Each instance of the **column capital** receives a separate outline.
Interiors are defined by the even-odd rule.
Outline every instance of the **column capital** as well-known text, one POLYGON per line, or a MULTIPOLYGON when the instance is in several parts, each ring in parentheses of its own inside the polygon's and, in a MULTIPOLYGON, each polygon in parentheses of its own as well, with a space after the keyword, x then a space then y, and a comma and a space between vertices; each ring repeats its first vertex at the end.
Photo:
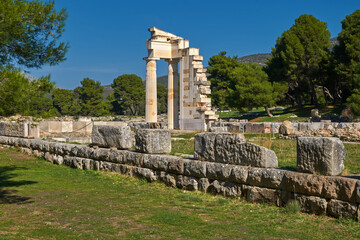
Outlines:
POLYGON ((144 57, 143 60, 148 61, 146 62, 154 60, 155 61, 160 60, 160 58, 144 57))

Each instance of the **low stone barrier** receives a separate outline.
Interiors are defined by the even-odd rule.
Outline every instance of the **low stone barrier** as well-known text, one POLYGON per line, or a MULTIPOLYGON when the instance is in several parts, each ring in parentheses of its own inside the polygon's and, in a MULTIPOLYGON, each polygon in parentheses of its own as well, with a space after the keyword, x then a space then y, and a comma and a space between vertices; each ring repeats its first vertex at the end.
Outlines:
POLYGON ((229 164, 233 164, 246 166, 263 167, 278 167, 278 161, 275 152, 264 147, 251 143, 246 143, 243 134, 240 134, 208 132, 206 133, 200 133, 195 135, 194 140, 194 158, 196 159, 229 164))
POLYGON ((319 138, 321 137, 299 137, 297 140, 297 171, 303 172, 326 175, 339 175, 344 169, 344 164, 346 152, 345 153, 345 148, 341 140, 337 138, 329 137, 319 138))
POLYGON ((94 125, 92 130, 92 134, 91 141, 93 145, 96 145, 102 147, 115 147, 119 149, 129 149, 132 147, 133 139, 131 130, 129 126, 112 126, 94 125))
POLYGON ((228 197, 243 198, 251 202, 262 203, 269 203, 284 207, 290 201, 295 200, 299 202, 302 211, 317 214, 327 214, 334 217, 343 217, 358 220, 360 213, 359 205, 360 201, 360 181, 356 179, 334 176, 322 176, 273 168, 260 168, 200 160, 185 159, 174 156, 154 154, 147 154, 126 150, 107 149, 101 148, 96 149, 83 145, 49 142, 41 140, 0 136, 0 144, 7 146, 16 146, 22 151, 40 157, 44 157, 47 161, 80 169, 89 169, 115 172, 131 176, 143 177, 150 181, 162 181, 168 186, 191 190, 198 190, 228 197))

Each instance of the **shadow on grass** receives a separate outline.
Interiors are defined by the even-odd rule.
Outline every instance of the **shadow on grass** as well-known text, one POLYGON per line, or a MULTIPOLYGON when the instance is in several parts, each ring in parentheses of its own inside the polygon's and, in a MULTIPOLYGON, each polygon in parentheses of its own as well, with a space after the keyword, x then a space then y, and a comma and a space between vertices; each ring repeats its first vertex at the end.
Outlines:
POLYGON ((33 184, 38 183, 34 181, 21 180, 19 181, 10 180, 18 175, 12 173, 12 171, 20 169, 25 169, 27 168, 12 166, 1 166, 0 169, 0 204, 11 204, 15 203, 20 204, 32 203, 31 198, 29 197, 25 197, 14 194, 19 191, 12 189, 8 189, 6 188, 13 187, 20 187, 18 186, 33 184))

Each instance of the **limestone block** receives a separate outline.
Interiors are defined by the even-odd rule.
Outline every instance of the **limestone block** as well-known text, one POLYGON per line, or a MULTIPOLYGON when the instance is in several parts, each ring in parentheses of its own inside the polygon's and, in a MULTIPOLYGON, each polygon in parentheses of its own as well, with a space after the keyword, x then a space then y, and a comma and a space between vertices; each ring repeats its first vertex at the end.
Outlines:
POLYGON ((206 162, 198 161, 194 160, 190 160, 184 159, 184 174, 190 176, 199 177, 197 178, 202 178, 206 177, 206 162))
POLYGON ((267 203, 274 204, 278 206, 280 205, 280 200, 278 192, 274 189, 270 189, 257 187, 248 187, 245 191, 244 195, 245 194, 247 201, 254 203, 267 203))
POLYGON ((219 133, 220 131, 220 133, 223 132, 228 132, 228 127, 224 126, 222 127, 211 127, 209 130, 209 132, 215 132, 219 133))
POLYGON ((170 153, 171 151, 171 135, 169 130, 163 129, 138 129, 136 132, 135 138, 136 142, 136 150, 140 152, 147 153, 170 153))
POLYGON ((338 218, 341 217, 345 218, 352 219, 356 220, 358 218, 357 216, 357 212, 358 204, 356 203, 352 203, 346 202, 339 200, 331 199, 328 203, 327 213, 331 216, 338 218))
POLYGON ((355 202, 356 200, 356 194, 355 190, 357 182, 357 180, 343 177, 327 177, 324 183, 322 196, 325 198, 329 199, 336 199, 345 201, 350 202, 355 202))
POLYGON ((53 162, 54 164, 61 165, 63 164, 64 158, 60 155, 54 155, 53 162))
POLYGON ((280 126, 279 130, 279 134, 287 135, 291 135, 294 134, 294 127, 290 121, 287 120, 283 122, 280 126))
POLYGON ((229 180, 230 176, 232 171, 233 165, 231 165, 219 163, 206 162, 206 172, 207 178, 211 179, 220 180, 229 180))
POLYGON ((105 161, 109 162, 110 160, 110 151, 109 149, 99 148, 97 149, 93 149, 92 152, 93 152, 92 157, 94 160, 105 161))
POLYGON ((145 158, 144 154, 139 153, 130 151, 126 151, 125 154, 124 159, 125 159, 124 163, 136 166, 143 166, 144 164, 145 158))
POLYGON ((168 168, 169 160, 168 162, 167 156, 158 155, 154 155, 150 154, 152 155, 145 155, 144 160, 143 166, 150 169, 156 170, 163 171, 167 172, 168 168))
POLYGON ((246 183, 248 175, 248 169, 250 168, 243 166, 239 166, 233 165, 230 177, 229 176, 230 181, 237 183, 246 183))
POLYGON ((167 156, 168 160, 168 172, 178 174, 183 174, 184 172, 184 159, 183 159, 179 157, 171 156, 167 156))
POLYGON ((346 155, 344 146, 341 140, 337 138, 325 137, 327 138, 319 137, 299 137, 297 140, 297 170, 301 172, 313 173, 317 173, 325 175, 338 175, 343 171, 344 167, 345 155, 346 155))
POLYGON ((198 183, 196 178, 188 176, 178 175, 173 175, 176 176, 176 186, 181 189, 184 189, 192 191, 197 190, 198 190, 198 183))
POLYGON ((322 193, 323 186, 326 179, 324 176, 320 176, 311 174, 307 174, 289 171, 285 171, 283 178, 282 187, 285 190, 291 192, 303 194, 308 195, 318 196, 320 197, 322 193))
POLYGON ((198 182, 198 188, 200 191, 207 192, 208 188, 210 185, 209 179, 205 178, 200 178, 198 182))
POLYGON ((285 170, 268 168, 249 168, 247 182, 250 185, 261 187, 271 188, 278 189, 282 182, 284 174, 285 174, 285 170))
POLYGON ((240 185, 234 183, 221 181, 215 180, 210 184, 208 188, 208 192, 213 194, 225 196, 223 197, 230 197, 237 198, 241 197, 241 193, 242 193, 240 185))
POLYGON ((264 147, 249 143, 245 143, 245 139, 242 134, 222 133, 201 133, 195 135, 194 154, 194 158, 196 159, 232 164, 248 166, 250 165, 256 167, 278 167, 278 162, 275 152, 264 147))
POLYGON ((135 167, 134 170, 134 174, 139 177, 142 177, 146 179, 150 182, 156 181, 157 180, 157 176, 155 175, 153 171, 147 168, 135 167))
POLYGON ((93 145, 97 145, 103 147, 115 147, 119 149, 130 149, 132 146, 132 139, 131 128, 128 126, 110 126, 94 125, 93 127, 91 140, 93 145))
POLYGON ((298 201, 299 204, 302 212, 311 213, 315 214, 320 215, 326 214, 327 207, 327 203, 326 199, 318 197, 312 196, 307 196, 299 194, 295 194, 295 200, 298 201))

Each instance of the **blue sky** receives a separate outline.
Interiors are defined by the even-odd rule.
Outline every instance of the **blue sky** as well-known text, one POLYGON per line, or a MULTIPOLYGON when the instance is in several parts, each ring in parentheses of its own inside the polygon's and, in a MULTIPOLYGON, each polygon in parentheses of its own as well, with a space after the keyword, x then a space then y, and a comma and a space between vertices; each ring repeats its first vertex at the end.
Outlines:
MULTIPOLYGON (((210 0, 206 1, 198 0, 165 1, 161 0, 143 1, 131 0, 55 0, 56 9, 66 8, 69 16, 66 22, 66 30, 61 40, 70 42, 70 48, 67 54, 67 60, 53 67, 45 66, 38 70, 29 69, 31 75, 38 77, 49 74, 58 87, 72 89, 80 85, 80 81, 86 77, 99 81, 104 85, 111 84, 114 78, 123 74, 136 74, 145 79, 145 62, 142 58, 148 56, 145 44, 150 35, 147 29, 153 26, 190 40, 190 47, 200 48, 200 55, 204 56, 204 66, 206 66, 210 57, 217 54, 221 51, 225 51, 231 56, 243 56, 253 54, 270 52, 279 36, 293 25, 296 18, 302 14, 311 14, 320 20, 327 22, 332 37, 336 37, 341 30, 341 21, 348 15, 360 8, 359 0, 295 1, 291 0, 283 1, 255 0, 251 1, 233 0, 210 0)), ((158 76, 167 75, 167 63, 160 60, 158 64, 158 76)))

